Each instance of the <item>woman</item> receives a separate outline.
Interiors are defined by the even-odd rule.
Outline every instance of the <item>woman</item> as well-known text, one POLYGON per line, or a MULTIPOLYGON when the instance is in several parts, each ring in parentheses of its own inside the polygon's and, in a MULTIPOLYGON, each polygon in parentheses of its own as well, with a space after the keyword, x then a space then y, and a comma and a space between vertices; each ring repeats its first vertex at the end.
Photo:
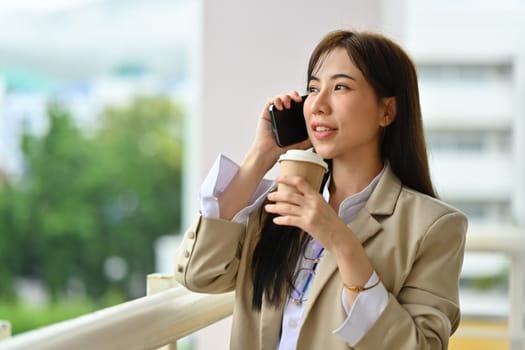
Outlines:
POLYGON ((289 148, 312 148, 330 163, 330 171, 320 193, 299 177, 277 177, 276 182, 294 186, 298 193, 271 192, 275 184, 262 178, 286 149, 279 148, 273 140, 267 110, 272 102, 277 109, 290 108, 291 101, 301 102, 301 96, 296 92, 274 98, 265 105, 258 124, 255 139, 239 167, 223 156, 219 157, 201 189, 201 215, 187 233, 177 255, 176 278, 188 288, 200 292, 216 293, 236 290, 231 341, 231 349, 447 349, 449 338, 459 324, 458 279, 462 264, 467 220, 462 213, 436 199, 429 173, 419 102, 417 79, 413 63, 398 45, 378 34, 347 31, 337 31, 328 34, 314 49, 308 67, 308 95, 303 105, 309 140, 289 148))

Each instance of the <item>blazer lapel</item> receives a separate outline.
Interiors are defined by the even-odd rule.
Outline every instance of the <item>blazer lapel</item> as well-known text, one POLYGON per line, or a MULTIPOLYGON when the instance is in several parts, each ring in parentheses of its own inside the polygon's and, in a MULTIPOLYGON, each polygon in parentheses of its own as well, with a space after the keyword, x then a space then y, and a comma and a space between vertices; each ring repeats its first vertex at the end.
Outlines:
POLYGON ((321 260, 318 265, 315 273, 315 277, 310 291, 308 295, 308 299, 303 317, 303 320, 307 318, 309 313, 318 297, 324 286, 337 269, 337 263, 334 255, 330 252, 326 252, 325 256, 321 260))
POLYGON ((283 303, 277 308, 270 305, 266 302, 265 298, 263 298, 261 310, 260 337, 259 343, 261 344, 261 350, 275 350, 279 342, 280 337, 281 325, 284 307, 283 303))

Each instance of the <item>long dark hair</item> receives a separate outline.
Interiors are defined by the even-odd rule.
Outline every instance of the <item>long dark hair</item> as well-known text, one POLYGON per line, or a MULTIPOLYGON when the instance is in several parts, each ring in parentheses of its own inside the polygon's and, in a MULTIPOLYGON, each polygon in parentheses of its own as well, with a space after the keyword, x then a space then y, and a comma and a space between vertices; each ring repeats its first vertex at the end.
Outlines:
MULTIPOLYGON (((417 76, 414 64, 401 47, 386 37, 375 33, 340 30, 330 33, 321 40, 314 50, 310 58, 307 77, 309 82, 316 69, 321 66, 328 53, 337 48, 344 48, 355 65, 363 74, 374 90, 378 100, 387 97, 396 97, 396 118, 389 126, 385 128, 380 150, 383 159, 388 160, 393 171, 404 185, 433 197, 437 197, 431 181, 419 99, 417 76)), ((259 241, 256 245, 252 261, 252 276, 254 288, 252 303, 254 309, 260 310, 263 296, 272 306, 278 306, 287 295, 292 285, 295 268, 308 236, 298 228, 278 226, 273 223, 272 216, 268 215, 263 226, 259 241)))
MULTIPOLYGON (((272 221, 276 214, 264 214, 261 211, 261 215, 266 215, 262 229, 260 238, 254 250, 252 261, 252 276, 253 288, 252 307, 257 310, 261 309, 263 296, 273 306, 278 306, 287 295, 294 282, 295 266, 299 258, 310 238, 308 234, 297 227, 277 225, 272 221)), ((321 192, 329 176, 331 165, 331 161, 327 160, 329 170, 324 177, 321 186, 321 192)))

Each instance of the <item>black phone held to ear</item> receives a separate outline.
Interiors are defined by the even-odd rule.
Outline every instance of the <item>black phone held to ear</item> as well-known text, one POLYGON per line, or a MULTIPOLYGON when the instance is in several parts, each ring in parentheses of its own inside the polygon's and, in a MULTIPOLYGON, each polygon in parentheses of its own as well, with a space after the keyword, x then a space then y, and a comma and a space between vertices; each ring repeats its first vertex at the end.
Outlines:
POLYGON ((277 146, 284 147, 306 140, 308 136, 306 125, 303 112, 303 107, 306 96, 302 96, 302 101, 298 103, 292 100, 290 109, 283 108, 282 110, 278 110, 272 103, 269 108, 272 130, 277 146))

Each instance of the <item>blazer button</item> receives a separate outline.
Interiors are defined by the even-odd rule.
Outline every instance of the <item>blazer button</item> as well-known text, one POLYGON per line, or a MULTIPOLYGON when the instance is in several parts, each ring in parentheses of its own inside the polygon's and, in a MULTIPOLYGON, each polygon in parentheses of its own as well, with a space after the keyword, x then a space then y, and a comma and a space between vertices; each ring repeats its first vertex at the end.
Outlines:
POLYGON ((190 255, 190 253, 187 249, 184 253, 184 255, 187 259, 190 255))
POLYGON ((190 239, 194 239, 195 237, 195 233, 193 232, 189 232, 188 235, 189 240, 190 239))
POLYGON ((177 271, 180 273, 181 273, 185 270, 184 269, 183 265, 179 264, 177 267, 177 271))

